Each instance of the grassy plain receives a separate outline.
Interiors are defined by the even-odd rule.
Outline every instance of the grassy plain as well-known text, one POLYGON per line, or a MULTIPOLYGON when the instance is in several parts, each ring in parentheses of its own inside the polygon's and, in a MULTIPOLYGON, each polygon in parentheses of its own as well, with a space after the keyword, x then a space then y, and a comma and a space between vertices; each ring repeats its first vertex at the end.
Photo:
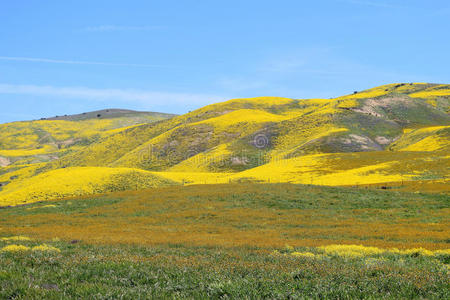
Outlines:
MULTIPOLYGON (((333 255, 319 259, 305 256, 292 255, 288 250, 281 250, 279 254, 256 248, 223 249, 214 247, 186 247, 178 245, 149 247, 129 246, 98 246, 60 242, 52 242, 61 252, 42 251, 0 252, 0 258, 0 297, 22 299, 77 299, 81 298, 110 299, 259 299, 319 299, 395 299, 404 298, 449 299, 448 256, 430 257, 417 254, 392 254, 350 258, 333 255)), ((295 250, 319 251, 314 249, 302 248, 295 250)), ((23 242, 31 246, 36 242, 23 242)))
POLYGON ((450 227, 448 216, 450 212, 449 197, 442 194, 428 194, 381 190, 284 184, 224 184, 170 187, 69 199, 0 209, 0 237, 14 237, 0 240, 0 248, 17 244, 18 250, 0 250, 0 275, 1 297, 36 298, 84 297, 111 298, 227 298, 416 298, 443 299, 449 297, 450 227))

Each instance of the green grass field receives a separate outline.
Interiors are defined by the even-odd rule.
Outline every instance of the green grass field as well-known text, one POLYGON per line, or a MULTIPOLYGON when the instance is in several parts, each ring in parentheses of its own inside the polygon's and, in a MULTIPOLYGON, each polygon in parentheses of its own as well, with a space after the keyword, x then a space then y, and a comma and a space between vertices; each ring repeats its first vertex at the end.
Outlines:
POLYGON ((0 209, 0 298, 37 299, 85 298, 104 299, 186 298, 283 299, 423 298, 430 299, 446 299, 450 297, 449 263, 450 259, 449 221, 450 199, 448 195, 366 189, 325 187, 287 184, 226 184, 170 187, 37 203, 0 209))
POLYGON ((412 255, 394 255, 371 258, 344 258, 337 256, 319 259, 280 254, 276 256, 265 249, 253 248, 187 247, 180 245, 172 245, 152 247, 128 246, 97 246, 53 241, 52 245, 61 249, 61 253, 1 253, 0 268, 0 298, 38 299, 85 298, 95 299, 196 298, 201 299, 210 298, 214 299, 225 298, 245 299, 268 298, 272 299, 349 298, 390 298, 394 299, 407 298, 446 299, 450 296, 448 270, 449 255, 438 259, 412 255))

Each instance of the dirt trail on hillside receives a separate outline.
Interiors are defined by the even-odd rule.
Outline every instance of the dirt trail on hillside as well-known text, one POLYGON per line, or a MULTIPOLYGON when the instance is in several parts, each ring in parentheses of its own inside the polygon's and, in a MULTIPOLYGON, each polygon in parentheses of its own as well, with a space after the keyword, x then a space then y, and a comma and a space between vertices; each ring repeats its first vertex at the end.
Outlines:
POLYGON ((11 164, 10 160, 4 157, 0 157, 0 167, 5 167, 11 164))

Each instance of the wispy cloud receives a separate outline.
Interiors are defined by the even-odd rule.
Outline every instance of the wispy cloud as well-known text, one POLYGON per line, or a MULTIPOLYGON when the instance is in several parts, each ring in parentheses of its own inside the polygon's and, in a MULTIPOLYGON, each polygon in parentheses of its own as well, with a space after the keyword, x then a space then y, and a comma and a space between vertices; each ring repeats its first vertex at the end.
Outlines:
POLYGON ((28 62, 47 63, 60 64, 83 65, 94 65, 111 66, 134 67, 162 68, 171 68, 168 66, 158 65, 146 64, 142 64, 120 63, 98 62, 90 61, 66 60, 55 59, 43 58, 21 57, 0 56, 0 60, 7 61, 17 61, 28 62))
POLYGON ((92 26, 84 28, 85 31, 96 32, 101 32, 120 31, 148 31, 155 30, 163 28, 162 26, 127 26, 107 25, 100 25, 98 26, 92 26))
POLYGON ((251 65, 241 67, 238 73, 228 75, 217 79, 215 83, 218 87, 240 95, 269 95, 299 98, 321 97, 326 98, 338 96, 350 92, 354 89, 360 89, 392 82, 403 81, 408 82, 415 78, 421 78, 410 74, 402 74, 397 71, 356 61, 342 54, 343 49, 336 47, 310 47, 312 48, 294 49, 272 54, 251 65))
POLYGON ((450 8, 448 5, 447 7, 443 7, 439 8, 433 7, 433 11, 432 11, 424 16, 428 16, 435 17, 433 16, 439 17, 443 16, 450 15, 450 8))
POLYGON ((400 8, 401 6, 390 3, 388 3, 380 1, 360 0, 338 0, 339 2, 343 2, 347 3, 352 4, 367 6, 383 8, 400 8))
POLYGON ((205 94, 168 92, 150 91, 130 89, 99 89, 84 87, 59 87, 51 86, 29 85, 0 84, 0 94, 15 94, 41 96, 48 96, 73 99, 81 99, 99 101, 106 101, 113 100, 137 104, 150 105, 158 104, 173 105, 181 104, 191 106, 204 105, 228 99, 222 96, 205 94))

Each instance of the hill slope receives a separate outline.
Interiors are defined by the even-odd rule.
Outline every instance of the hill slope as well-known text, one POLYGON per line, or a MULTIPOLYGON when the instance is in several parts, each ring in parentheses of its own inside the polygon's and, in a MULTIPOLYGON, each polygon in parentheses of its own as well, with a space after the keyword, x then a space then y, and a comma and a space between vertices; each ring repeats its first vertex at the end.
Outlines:
POLYGON ((0 156, 4 162, 9 161, 2 165, 44 162, 54 160, 61 157, 69 152, 76 151, 104 137, 110 136, 128 128, 143 124, 151 123, 173 117, 175 115, 149 112, 139 112, 127 110, 110 109, 106 110, 52 118, 33 121, 29 121, 0 124, 0 156))
MULTIPOLYGON (((104 139, 92 145, 83 152, 76 153, 62 162, 68 165, 90 165, 94 153, 104 159, 97 163, 113 166, 134 167, 155 171, 172 170, 183 171, 185 164, 191 172, 193 165, 191 161, 206 155, 212 160, 199 166, 199 171, 240 171, 258 166, 275 159, 291 158, 309 154, 378 151, 387 149, 390 144, 401 137, 404 131, 432 126, 443 126, 450 125, 450 116, 440 107, 427 103, 429 99, 412 98, 398 90, 418 93, 420 86, 426 91, 434 86, 427 84, 416 85, 388 85, 359 93, 334 99, 315 99, 299 100, 271 97, 247 99, 237 99, 204 107, 191 113, 162 122, 145 129, 137 128, 104 139), (120 154, 111 155, 103 150, 110 148, 121 135, 130 140, 129 146, 122 144, 120 154), (141 136, 144 142, 140 141, 137 147, 134 141, 136 136, 141 136), (240 159, 244 152, 246 160, 240 159), (257 146, 255 142, 263 143, 257 146)), ((448 105, 450 95, 446 99, 448 105)))
POLYGON ((232 100, 207 106, 183 115, 151 123, 139 124, 131 122, 137 117, 128 111, 109 111, 110 115, 95 117, 106 112, 95 112, 83 119, 83 115, 67 117, 81 121, 57 120, 38 121, 22 124, 4 124, 0 136, 0 163, 11 166, 3 168, 0 180, 9 184, 23 180, 9 175, 17 169, 30 168, 29 164, 51 161, 39 166, 30 177, 62 168, 93 167, 128 168, 149 171, 179 183, 212 183, 238 181, 273 181, 321 184, 326 185, 353 185, 395 182, 416 182, 425 180, 444 186, 449 174, 450 115, 450 85, 417 83, 413 84, 390 84, 332 99, 292 99, 276 97, 264 97, 232 100), (18 145, 26 145, 31 153, 32 160, 26 158, 16 159, 13 154, 24 154, 14 152, 18 145), (40 155, 50 155, 57 145, 58 155, 49 159, 35 159, 40 155), (51 132, 53 140, 45 140, 39 130, 51 132), (78 141, 74 136, 85 138, 78 141))
POLYGON ((125 168, 78 167, 76 168, 58 169, 36 175, 19 181, 15 181, 5 187, 0 196, 0 206, 14 205, 47 200, 78 196, 89 194, 97 194, 115 191, 134 190, 144 189, 158 186, 175 185, 176 183, 147 171, 125 168))

